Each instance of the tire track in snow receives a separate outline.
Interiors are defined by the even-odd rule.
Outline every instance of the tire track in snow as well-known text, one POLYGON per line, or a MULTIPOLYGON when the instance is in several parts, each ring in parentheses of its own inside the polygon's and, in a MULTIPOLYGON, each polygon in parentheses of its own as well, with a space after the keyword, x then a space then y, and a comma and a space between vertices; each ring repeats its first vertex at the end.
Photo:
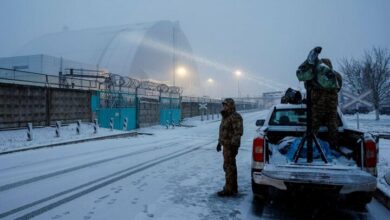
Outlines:
POLYGON ((8 211, 0 214, 0 218, 6 217, 37 205, 78 190, 89 186, 94 185, 92 187, 88 188, 55 202, 30 212, 15 219, 29 219, 39 215, 52 209, 69 202, 82 196, 99 189, 137 173, 144 170, 162 163, 176 158, 190 153, 210 144, 214 143, 216 141, 212 140, 204 144, 197 143, 194 148, 194 144, 187 147, 192 149, 179 150, 168 154, 159 159, 155 159, 144 162, 125 169, 111 174, 80 185, 39 200, 8 211), (105 180, 107 181, 95 185, 94 184, 105 180))
MULTIPOLYGON (((109 158, 100 160, 85 164, 54 172, 46 174, 15 182, 0 186, 0 192, 8 190, 28 184, 39 181, 43 180, 56 176, 60 175, 79 170, 85 168, 100 164, 127 157, 129 157, 144 153, 151 151, 169 148, 166 146, 164 147, 158 147, 146 149, 141 150, 122 155, 109 158)), ((174 142, 170 142, 166 144, 172 144, 168 147, 174 147, 176 143, 177 144, 180 142, 175 141, 174 142)))
MULTIPOLYGON (((55 157, 51 159, 42 161, 39 161, 31 163, 13 166, 12 167, 2 168, 1 167, 0 172, 11 170, 13 169, 26 167, 34 165, 42 164, 46 164, 53 161, 58 162, 59 160, 63 160, 76 157, 87 155, 97 154, 109 151, 116 150, 124 148, 129 148, 129 144, 124 144, 126 145, 121 145, 106 149, 103 149, 88 151, 81 153, 68 155, 68 156, 59 157, 55 157)), ((166 139, 159 142, 161 144, 171 144, 172 140, 169 138, 170 139, 166 139)), ((150 145, 154 145, 156 143, 148 143, 141 146, 143 147, 150 146, 150 145)))

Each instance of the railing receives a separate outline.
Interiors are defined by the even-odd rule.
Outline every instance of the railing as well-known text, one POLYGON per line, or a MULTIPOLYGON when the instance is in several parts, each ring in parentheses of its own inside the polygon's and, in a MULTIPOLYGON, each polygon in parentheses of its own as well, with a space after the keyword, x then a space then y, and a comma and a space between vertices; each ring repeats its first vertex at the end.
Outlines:
POLYGON ((0 68, 0 82, 16 84, 30 85, 35 86, 55 87, 56 88, 68 88, 90 90, 97 90, 102 89, 103 84, 96 80, 89 80, 68 76, 58 76, 43 74, 32 72, 17 70, 12 69, 0 68))

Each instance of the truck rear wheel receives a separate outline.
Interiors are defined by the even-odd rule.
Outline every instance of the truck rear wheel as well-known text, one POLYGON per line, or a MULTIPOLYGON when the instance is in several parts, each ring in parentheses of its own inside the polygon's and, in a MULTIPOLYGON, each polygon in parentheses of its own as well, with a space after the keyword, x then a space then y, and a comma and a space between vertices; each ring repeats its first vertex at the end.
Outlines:
POLYGON ((252 190, 254 197, 255 200, 263 200, 267 198, 268 196, 268 189, 269 187, 265 185, 256 184, 252 178, 252 190))
POLYGON ((355 192, 348 195, 347 196, 347 202, 355 207, 359 209, 364 209, 366 205, 372 201, 373 193, 371 192, 355 192))

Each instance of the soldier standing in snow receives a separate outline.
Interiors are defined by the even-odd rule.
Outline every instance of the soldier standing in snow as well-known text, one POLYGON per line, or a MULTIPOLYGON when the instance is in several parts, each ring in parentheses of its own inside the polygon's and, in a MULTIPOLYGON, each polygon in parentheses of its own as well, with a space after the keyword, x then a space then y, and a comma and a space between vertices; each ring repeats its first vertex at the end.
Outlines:
POLYGON ((238 152, 239 146, 240 148, 241 137, 243 133, 243 122, 242 118, 240 114, 236 112, 235 104, 233 99, 227 98, 222 102, 223 108, 221 112, 222 118, 219 130, 219 141, 217 147, 217 152, 221 151, 221 146, 223 146, 223 152, 224 162, 223 166, 225 173, 225 177, 226 181, 223 190, 219 191, 218 194, 220 196, 231 196, 237 194, 238 190, 237 179, 237 173, 236 160, 235 158, 238 152))

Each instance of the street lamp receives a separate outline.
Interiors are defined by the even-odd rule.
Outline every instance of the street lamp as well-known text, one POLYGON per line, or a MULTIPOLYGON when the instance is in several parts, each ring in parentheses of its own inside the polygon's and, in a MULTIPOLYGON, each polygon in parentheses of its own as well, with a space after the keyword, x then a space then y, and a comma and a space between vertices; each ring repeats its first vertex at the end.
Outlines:
POLYGON ((206 81, 211 84, 215 81, 211 78, 210 78, 206 81))
POLYGON ((239 79, 242 74, 242 71, 238 70, 237 71, 236 69, 235 74, 237 77, 237 93, 239 99, 240 97, 240 90, 239 83, 239 79))

